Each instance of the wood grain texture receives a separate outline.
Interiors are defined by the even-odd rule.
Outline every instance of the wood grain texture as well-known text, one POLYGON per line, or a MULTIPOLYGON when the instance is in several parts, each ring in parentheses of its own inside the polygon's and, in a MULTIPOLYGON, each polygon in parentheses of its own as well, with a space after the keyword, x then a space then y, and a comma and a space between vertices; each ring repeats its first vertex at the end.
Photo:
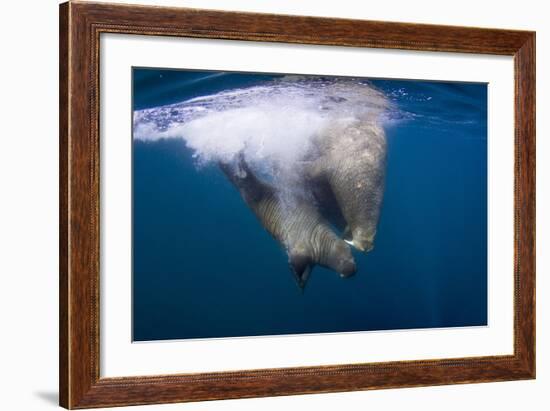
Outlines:
POLYGON ((515 305, 515 331, 517 354, 523 362, 535 375, 535 226, 536 211, 535 152, 536 143, 535 138, 535 36, 534 33, 515 54, 516 95, 515 108, 515 125, 516 141, 515 158, 516 163, 515 178, 515 224, 516 228, 515 247, 516 294, 515 305))
POLYGON ((71 2, 60 5, 60 361, 60 404, 67 408, 83 408, 311 393, 512 380, 534 378, 535 373, 535 36, 533 32, 290 16, 224 12, 189 9, 71 2), (505 356, 292 368, 146 377, 100 378, 99 365, 99 143, 99 60, 100 34, 109 32, 134 34, 264 41, 428 51, 496 54, 515 56, 515 242, 514 355, 505 356))
POLYGON ((68 283, 68 177, 68 132, 69 128, 68 117, 69 100, 68 95, 68 74, 69 70, 68 63, 68 3, 60 5, 59 32, 60 30, 59 45, 59 100, 60 104, 59 111, 59 238, 59 303, 60 307, 59 316, 59 400, 61 404, 69 404, 68 394, 69 376, 68 319, 69 290, 68 283))

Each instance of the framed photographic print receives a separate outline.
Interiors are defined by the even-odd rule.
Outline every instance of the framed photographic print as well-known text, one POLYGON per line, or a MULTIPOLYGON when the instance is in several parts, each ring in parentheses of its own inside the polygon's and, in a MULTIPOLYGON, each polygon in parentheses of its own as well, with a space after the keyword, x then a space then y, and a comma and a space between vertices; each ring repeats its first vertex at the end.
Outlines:
POLYGON ((139 6, 71 2, 60 5, 60 404, 68 409, 527 379, 535 378, 535 38, 534 32, 139 6))

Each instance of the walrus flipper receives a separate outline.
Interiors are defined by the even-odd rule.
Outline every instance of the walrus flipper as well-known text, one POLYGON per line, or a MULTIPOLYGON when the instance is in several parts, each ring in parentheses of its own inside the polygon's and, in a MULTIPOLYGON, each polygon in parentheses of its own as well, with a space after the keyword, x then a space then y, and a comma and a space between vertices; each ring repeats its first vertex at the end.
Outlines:
POLYGON ((311 273, 314 263, 312 260, 311 256, 300 254, 293 253, 290 251, 288 251, 289 263, 290 268, 300 289, 303 290, 311 273))

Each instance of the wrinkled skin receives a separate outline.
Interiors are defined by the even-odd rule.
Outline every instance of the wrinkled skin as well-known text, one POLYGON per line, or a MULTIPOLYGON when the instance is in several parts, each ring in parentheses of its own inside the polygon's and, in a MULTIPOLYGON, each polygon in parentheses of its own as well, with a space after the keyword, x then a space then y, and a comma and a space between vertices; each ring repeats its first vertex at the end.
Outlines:
POLYGON ((360 251, 367 252, 373 249, 383 196, 384 189, 386 154, 386 141, 383 129, 371 122, 354 122, 346 124, 336 124, 318 138, 318 148, 319 156, 310 162, 307 167, 307 173, 313 186, 319 203, 325 203, 336 202, 336 205, 324 204, 325 208, 339 210, 346 225, 343 236, 346 241, 360 251))
POLYGON ((265 229, 283 246, 287 253, 289 260, 289 264, 299 286, 303 289, 313 266, 318 265, 334 270, 344 278, 353 275, 357 269, 349 246, 333 232, 329 224, 322 216, 315 205, 308 199, 298 196, 294 199, 291 209, 281 201, 274 188, 269 184, 258 179, 241 157, 237 165, 220 164, 220 168, 238 189, 245 203, 249 206, 265 229))

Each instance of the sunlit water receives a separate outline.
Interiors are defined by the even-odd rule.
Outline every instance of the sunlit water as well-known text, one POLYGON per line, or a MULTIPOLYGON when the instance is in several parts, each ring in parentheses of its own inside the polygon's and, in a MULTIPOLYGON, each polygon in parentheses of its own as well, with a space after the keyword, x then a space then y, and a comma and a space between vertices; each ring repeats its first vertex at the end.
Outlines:
POLYGON ((444 327, 485 325, 487 321, 487 97, 485 84, 326 78, 164 70, 134 69, 133 212, 133 327, 135 340, 150 340, 444 327), (314 137, 330 123, 348 120, 376 121, 385 128, 388 144, 386 187, 374 250, 367 254, 354 253, 358 268, 356 276, 343 280, 335 272, 316 266, 302 294, 290 273, 285 252, 265 230, 217 166, 217 161, 229 161, 241 151, 257 171, 268 179, 275 169, 292 173, 314 145, 314 137))

